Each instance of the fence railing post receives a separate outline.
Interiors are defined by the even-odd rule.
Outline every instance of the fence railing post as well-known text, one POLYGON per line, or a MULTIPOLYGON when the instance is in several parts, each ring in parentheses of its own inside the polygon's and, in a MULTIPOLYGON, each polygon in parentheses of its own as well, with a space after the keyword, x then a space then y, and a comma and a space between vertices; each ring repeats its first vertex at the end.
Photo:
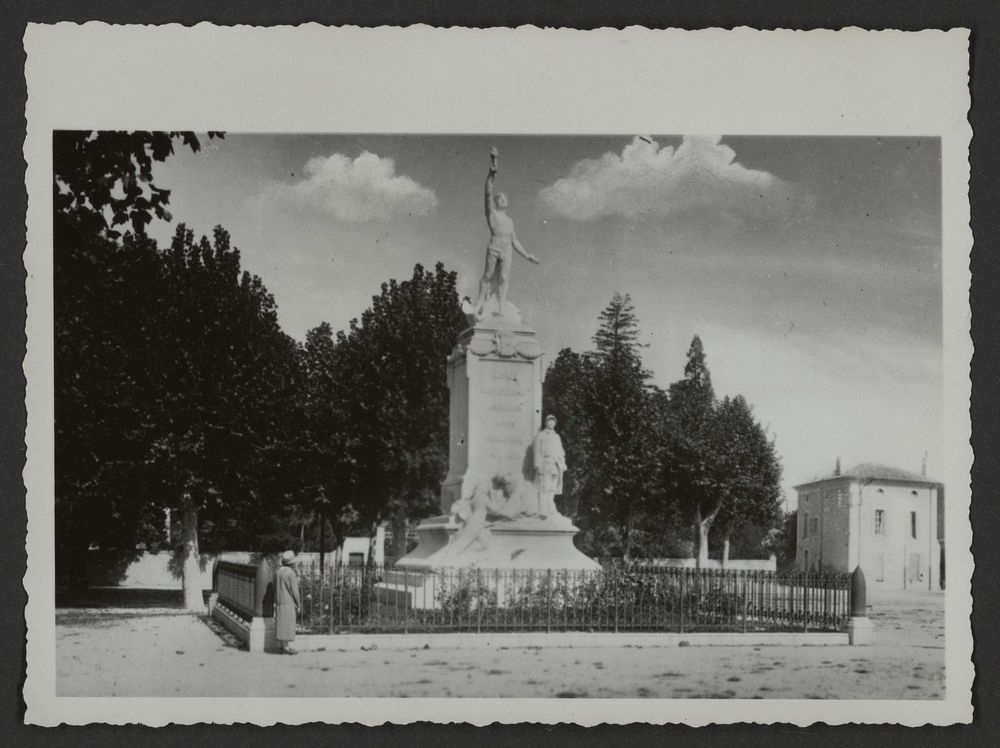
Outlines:
POLYGON ((619 601, 619 596, 620 576, 617 564, 614 568, 613 584, 614 610, 614 629, 615 633, 618 633, 619 610, 618 611, 619 601))
POLYGON ((680 568, 680 596, 679 613, 680 617, 679 626, 679 632, 684 634, 685 620, 686 594, 685 585, 687 568, 680 568))
POLYGON ((551 568, 547 570, 547 586, 546 627, 547 632, 551 632, 552 608, 552 572, 551 568))
POLYGON ((803 578, 803 631, 808 632, 809 614, 810 610, 809 601, 810 582, 811 580, 808 571, 803 578))
POLYGON ((748 608, 747 585, 746 576, 743 575, 747 572, 741 572, 742 602, 743 603, 742 608, 743 625, 742 627, 743 633, 747 633, 748 627, 748 608))
POLYGON ((408 633, 410 593, 409 591, 408 576, 408 568, 404 566, 404 578, 403 582, 404 592, 403 598, 404 602, 404 633, 408 633))
POLYGON ((477 633, 481 633, 482 612, 483 596, 483 588, 481 570, 478 566, 476 569, 476 594, 477 616, 476 624, 477 628, 477 633))

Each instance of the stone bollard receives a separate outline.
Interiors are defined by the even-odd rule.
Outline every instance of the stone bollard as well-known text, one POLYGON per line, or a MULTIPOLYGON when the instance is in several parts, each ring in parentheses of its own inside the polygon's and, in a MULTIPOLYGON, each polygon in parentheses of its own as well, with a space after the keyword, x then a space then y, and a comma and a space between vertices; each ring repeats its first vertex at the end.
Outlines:
POLYGON ((866 588, 865 577, 859 565, 854 571, 851 578, 851 616, 847 627, 850 645, 872 645, 874 629, 873 625, 867 614, 866 588))

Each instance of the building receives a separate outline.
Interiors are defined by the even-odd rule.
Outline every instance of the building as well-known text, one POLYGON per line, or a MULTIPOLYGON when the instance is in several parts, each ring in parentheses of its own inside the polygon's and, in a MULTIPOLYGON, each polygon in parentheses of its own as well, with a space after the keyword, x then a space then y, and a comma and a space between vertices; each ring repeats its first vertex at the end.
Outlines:
POLYGON ((794 487, 798 495, 796 565, 798 569, 849 572, 860 565, 870 588, 935 590, 940 588, 939 493, 943 493, 943 486, 920 475, 895 468, 865 462, 841 473, 839 459, 834 473, 794 487))

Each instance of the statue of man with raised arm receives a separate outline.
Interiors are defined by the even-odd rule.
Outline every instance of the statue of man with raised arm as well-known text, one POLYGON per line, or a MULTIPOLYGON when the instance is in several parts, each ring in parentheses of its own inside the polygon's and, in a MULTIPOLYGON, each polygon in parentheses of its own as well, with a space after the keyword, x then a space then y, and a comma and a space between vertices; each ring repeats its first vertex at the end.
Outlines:
POLYGON ((491 285, 497 279, 498 314, 504 315, 509 284, 510 268, 514 251, 532 263, 539 264, 540 260, 532 254, 527 252, 517 239, 512 219, 505 213, 509 202, 503 192, 495 193, 495 180, 498 170, 498 150, 492 147, 490 154, 491 161, 485 187, 485 212, 490 235, 486 256, 484 273, 480 281, 477 299, 470 311, 479 317, 483 317, 483 308, 490 294, 491 285))

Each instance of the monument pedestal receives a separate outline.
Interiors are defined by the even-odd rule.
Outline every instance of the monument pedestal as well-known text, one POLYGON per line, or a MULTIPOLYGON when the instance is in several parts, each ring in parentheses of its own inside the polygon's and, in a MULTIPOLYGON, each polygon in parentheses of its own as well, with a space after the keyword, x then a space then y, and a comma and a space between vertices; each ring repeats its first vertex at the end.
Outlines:
POLYGON ((463 331, 448 359, 449 417, 449 471, 442 484, 440 497, 441 515, 424 520, 417 528, 418 546, 398 562, 379 587, 385 598, 406 599, 411 607, 435 607, 433 590, 435 574, 445 568, 589 570, 600 566, 574 547, 572 540, 578 530, 569 519, 560 515, 542 517, 534 482, 533 441, 541 425, 543 352, 534 330, 518 321, 495 314, 463 331), (493 502, 498 477, 504 479, 509 490, 506 503, 499 507, 493 502), (453 511, 453 505, 462 500, 461 511, 453 511))

